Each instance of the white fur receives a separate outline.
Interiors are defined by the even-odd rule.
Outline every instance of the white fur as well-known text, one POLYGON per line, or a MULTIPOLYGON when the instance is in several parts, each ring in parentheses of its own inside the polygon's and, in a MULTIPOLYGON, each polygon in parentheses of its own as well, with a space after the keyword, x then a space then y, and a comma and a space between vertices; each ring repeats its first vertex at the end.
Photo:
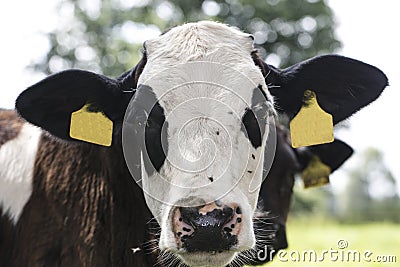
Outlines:
POLYGON ((0 205, 2 206, 3 212, 7 213, 15 224, 17 223, 24 207, 31 195, 32 191, 32 186, 33 172, 39 140, 41 135, 41 130, 38 128, 26 122, 22 127, 17 137, 7 142, 0 147, 0 205))
MULTIPOLYGON (((258 190, 249 190, 255 184, 261 184, 264 146, 253 148, 241 129, 241 120, 246 107, 250 107, 254 89, 260 84, 265 90, 267 86, 260 70, 254 63, 251 57, 253 42, 249 35, 220 23, 204 21, 196 23, 189 23, 172 29, 163 35, 146 42, 147 63, 139 80, 139 84, 143 84, 151 87, 164 110, 168 124, 168 151, 167 158, 159 173, 152 177, 142 176, 147 204, 161 225, 160 248, 175 251, 188 263, 218 266, 226 265, 236 252, 232 251, 224 252, 225 257, 202 257, 213 262, 201 262, 198 255, 180 254, 182 249, 178 250, 172 230, 172 221, 171 217, 173 205, 197 205, 189 199, 199 199, 209 202, 219 199, 225 203, 238 203, 243 211, 243 226, 238 239, 237 251, 248 249, 255 245, 255 241, 252 224, 252 217, 257 204, 258 190), (184 198, 189 198, 186 203, 178 203, 184 198), (210 183, 208 176, 213 176, 215 181, 210 183), (255 155, 257 160, 253 160, 251 154, 255 155), (252 170, 251 175, 246 170, 252 170)), ((273 109, 271 97, 266 89, 266 94, 271 101, 270 109, 273 109)))

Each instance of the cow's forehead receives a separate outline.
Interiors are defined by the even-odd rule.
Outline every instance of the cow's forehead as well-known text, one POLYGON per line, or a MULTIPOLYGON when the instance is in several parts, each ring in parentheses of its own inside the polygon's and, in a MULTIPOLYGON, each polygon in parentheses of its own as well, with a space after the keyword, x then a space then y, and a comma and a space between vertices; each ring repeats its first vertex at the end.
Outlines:
POLYGON ((224 64, 215 62, 201 61, 194 61, 175 65, 158 72, 147 80, 143 80, 142 84, 151 89, 155 95, 159 104, 163 107, 164 111, 168 114, 179 109, 192 116, 208 116, 212 115, 213 111, 223 110, 223 113, 243 113, 247 107, 252 106, 254 91, 261 87, 258 85, 264 81, 257 78, 260 77, 248 77, 252 73, 247 73, 247 69, 240 71, 224 64))
POLYGON ((255 65, 251 55, 253 49, 253 41, 250 34, 244 33, 237 29, 220 23, 205 21, 194 23, 190 23, 173 28, 164 34, 154 39, 147 41, 145 45, 147 62, 139 79, 138 83, 148 86, 152 89, 164 110, 168 113, 185 102, 200 98, 209 99, 208 105, 204 105, 202 101, 195 100, 199 105, 190 109, 199 113, 191 115, 202 115, 202 108, 209 109, 222 103, 233 109, 232 112, 242 113, 246 107, 251 106, 253 92, 255 88, 264 88, 266 98, 271 99, 263 76, 259 67, 255 65))
POLYGON ((189 60, 194 60, 202 58, 213 53, 218 50, 226 48, 230 49, 232 51, 244 50, 245 54, 250 53, 253 48, 253 40, 250 34, 245 33, 233 27, 230 27, 224 24, 210 21, 201 21, 194 23, 189 23, 175 27, 163 34, 153 39, 151 39, 145 42, 145 47, 148 53, 149 60, 165 56, 170 58, 172 60, 176 59, 180 60, 184 59, 189 60))

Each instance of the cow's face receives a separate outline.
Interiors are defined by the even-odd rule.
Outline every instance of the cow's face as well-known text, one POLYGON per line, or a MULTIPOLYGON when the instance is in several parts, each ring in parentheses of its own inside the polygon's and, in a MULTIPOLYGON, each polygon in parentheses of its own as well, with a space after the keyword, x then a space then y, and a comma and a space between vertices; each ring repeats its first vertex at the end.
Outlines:
POLYGON ((259 189, 263 176, 263 164, 273 160, 274 146, 268 143, 274 129, 269 115, 275 111, 270 94, 274 97, 276 109, 293 117, 304 103, 303 98, 305 90, 313 90, 321 107, 333 116, 334 124, 346 118, 378 97, 387 84, 387 78, 379 69, 359 61, 339 56, 330 55, 317 57, 281 71, 252 56, 252 37, 228 26, 212 22, 199 22, 177 27, 160 36, 145 43, 145 56, 139 65, 117 79, 111 79, 94 73, 78 70, 70 70, 53 75, 25 90, 17 99, 16 108, 26 120, 65 140, 74 141, 70 136, 71 113, 89 104, 89 112, 101 112, 114 122, 112 147, 109 151, 111 160, 121 159, 110 152, 123 150, 127 164, 132 175, 144 190, 148 206, 161 226, 160 248, 178 254, 188 265, 201 266, 222 266, 228 264, 239 251, 246 250, 255 245, 252 219, 257 203, 259 189))
POLYGON ((125 114, 124 147, 127 151, 136 143, 141 156, 127 157, 127 161, 136 162, 140 159, 140 177, 149 207, 161 226, 160 248, 178 253, 188 265, 204 265, 203 259, 207 258, 207 265, 220 266, 228 263, 238 251, 250 249, 255 243, 252 221, 257 202, 263 172, 264 148, 273 123, 271 116, 274 112, 272 101, 263 74, 252 58, 253 44, 251 36, 221 24, 204 22, 195 24, 188 24, 174 28, 162 35, 144 43, 146 64, 138 80, 138 89, 125 114), (207 242, 213 238, 217 242, 207 242))

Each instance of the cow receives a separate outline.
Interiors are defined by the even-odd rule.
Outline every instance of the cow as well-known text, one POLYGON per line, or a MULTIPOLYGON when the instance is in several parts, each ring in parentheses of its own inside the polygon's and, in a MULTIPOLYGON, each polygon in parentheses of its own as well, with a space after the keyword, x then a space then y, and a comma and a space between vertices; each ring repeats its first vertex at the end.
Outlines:
MULTIPOLYGON (((272 122, 279 113, 293 118, 308 101, 304 96, 305 90, 314 90, 321 107, 332 116, 332 123, 337 124, 379 97, 388 83, 385 74, 378 68, 356 60, 336 55, 325 55, 316 57, 282 70, 263 62, 254 50, 252 36, 232 27, 216 22, 202 21, 178 26, 155 38, 145 42, 143 56, 139 63, 131 70, 114 79, 83 70, 69 70, 52 75, 25 90, 16 100, 16 110, 22 118, 15 118, 10 130, 6 130, 5 138, 0 149, 2 186, 1 206, 3 213, 0 224, 11 231, 0 230, 1 234, 10 240, 10 246, 0 240, 1 256, 14 266, 144 266, 155 264, 151 257, 140 256, 144 240, 159 240, 148 244, 160 253, 163 260, 156 264, 199 266, 226 266, 254 251, 258 223, 252 220, 258 217, 259 194, 266 204, 263 208, 273 210, 274 195, 281 190, 291 190, 291 183, 280 188, 272 178, 262 182, 269 171, 296 173, 295 163, 290 168, 279 166, 290 161, 274 161, 274 152, 280 153, 281 130, 272 122), (109 147, 70 137, 71 114, 88 105, 88 113, 101 113, 112 122, 112 141, 109 147), (148 225, 159 225, 159 232, 149 237, 148 225)), ((305 164, 312 153, 331 151, 329 144, 302 150, 289 150, 300 164, 305 164)), ((347 158, 329 154, 321 157, 332 161, 332 169, 336 168, 347 158)), ((287 213, 283 212, 280 219, 275 225, 284 225, 287 213)), ((277 248, 287 246, 282 238, 282 243, 272 242, 277 248)), ((350 149, 339 141, 339 147, 344 148, 346 156, 350 149)), ((257 265, 263 260, 249 260, 257 265)))
MULTIPOLYGON (((292 148, 286 130, 282 127, 277 127, 277 138, 276 151, 273 163, 260 190, 256 215, 253 218, 256 230, 256 247, 252 250, 238 255, 235 266, 244 264, 258 265, 270 261, 280 249, 287 248, 286 227, 286 220, 288 215, 294 182, 295 174, 299 173, 305 169, 313 155, 317 156, 334 171, 346 160, 350 157, 353 151, 349 146, 337 139, 332 143, 298 149, 292 148)), ((54 242, 52 237, 48 241, 49 235, 39 235, 37 241, 44 243, 49 242, 48 247, 36 248, 28 254, 23 254, 16 252, 18 247, 24 248, 27 243, 21 235, 15 236, 17 225, 10 214, 1 212, 2 216, 0 220, 0 258, 3 266, 23 266, 27 264, 34 265, 35 260, 39 259, 36 263, 43 266, 49 265, 53 266, 68 261, 59 254, 60 249, 52 250, 60 241, 54 242), (45 256, 39 257, 37 255, 49 255, 49 253, 56 253, 51 256, 54 260, 47 260, 45 256)), ((157 247, 158 239, 157 233, 159 226, 151 215, 142 199, 141 206, 135 214, 137 218, 144 226, 144 232, 134 231, 140 241, 135 243, 133 247, 121 247, 122 250, 132 251, 133 263, 138 266, 166 266, 165 254, 161 254, 157 247)), ((11 144, 17 153, 21 152, 14 142, 18 140, 19 136, 23 136, 22 127, 33 127, 17 116, 16 111, 6 110, 0 110, 0 135, 1 144, 11 144)), ((10 185, 21 187, 21 182, 2 185, 3 194, 12 191, 14 192, 19 189, 11 190, 10 185)), ((74 245, 78 236, 61 233, 58 237, 64 240, 71 238, 70 245, 74 245)), ((42 228, 44 224, 49 223, 46 215, 36 223, 36 227, 42 228)), ((40 140, 28 138, 21 143, 24 145, 34 144, 40 140)), ((62 205, 55 207, 56 211, 70 209, 65 200, 62 205)), ((57 161, 61 164, 68 162, 68 158, 59 157, 57 161)), ((32 222, 22 220, 18 224, 22 226, 28 224, 32 227, 32 222)), ((56 179, 50 183, 56 184, 62 180, 56 179)), ((47 142, 45 141, 41 145, 46 150, 47 142)), ((105 257, 100 257, 100 262, 106 262, 105 257)), ((39 230, 33 227, 29 230, 35 232, 39 230)), ((78 184, 78 181, 71 181, 72 184, 78 184)), ((69 212, 80 212, 75 209, 69 212)), ((136 192, 142 197, 142 192, 136 192)), ((90 192, 87 197, 93 197, 90 192)), ((103 225, 104 229, 110 226, 103 225)), ((45 134, 39 130, 40 135, 45 134)), ((29 202, 36 201, 32 198, 29 202)), ((101 242, 101 238, 95 242, 101 242)), ((112 265, 108 261, 106 265, 112 265)), ((176 266, 171 264, 167 266, 176 266)))

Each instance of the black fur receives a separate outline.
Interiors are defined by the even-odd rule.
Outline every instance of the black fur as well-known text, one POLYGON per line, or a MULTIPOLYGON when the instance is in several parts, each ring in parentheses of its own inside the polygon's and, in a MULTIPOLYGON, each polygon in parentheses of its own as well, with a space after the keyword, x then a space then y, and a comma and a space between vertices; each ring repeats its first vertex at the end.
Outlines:
POLYGON ((285 69, 281 70, 264 63, 263 69, 266 74, 266 83, 272 85, 269 90, 275 98, 278 111, 287 113, 292 118, 299 110, 303 103, 304 90, 311 90, 315 92, 320 106, 327 112, 333 115, 333 120, 335 124, 345 119, 379 97, 379 96, 388 84, 387 78, 383 72, 375 67, 360 61, 336 55, 324 55, 307 60, 285 69))
POLYGON ((270 112, 269 108, 271 107, 266 104, 270 101, 267 97, 261 85, 254 89, 251 102, 251 108, 246 108, 245 112, 242 118, 242 125, 241 129, 249 140, 254 148, 257 148, 261 146, 263 136, 265 131, 264 129, 268 115, 270 112))
POLYGON ((332 172, 339 168, 353 153, 353 149, 348 145, 340 140, 336 139, 331 143, 318 145, 302 148, 296 149, 295 151, 299 159, 299 163, 301 164, 302 168, 305 168, 313 155, 318 155, 321 161, 325 164, 329 166, 332 172))
POLYGON ((59 138, 72 141, 69 135, 71 113, 80 109, 86 104, 90 104, 93 111, 101 111, 114 122, 121 122, 127 106, 130 96, 123 93, 122 83, 117 82, 117 80, 111 79, 101 75, 81 70, 68 70, 48 77, 40 82, 30 87, 19 95, 16 101, 16 108, 22 117, 33 124, 38 125, 47 131, 59 138))
MULTIPOLYGON (((140 85, 135 94, 135 96, 127 108, 126 115, 124 119, 125 127, 123 130, 124 142, 127 147, 135 147, 124 152, 128 159, 140 159, 139 151, 143 151, 143 159, 145 164, 146 170, 149 175, 155 171, 159 171, 165 161, 168 148, 167 137, 167 133, 168 125, 165 119, 164 109, 160 105, 151 87, 144 85, 140 85)), ((134 166, 136 165, 140 165, 140 162, 130 165, 129 161, 128 163, 130 167, 138 171, 138 178, 140 175, 141 171, 134 166)))

